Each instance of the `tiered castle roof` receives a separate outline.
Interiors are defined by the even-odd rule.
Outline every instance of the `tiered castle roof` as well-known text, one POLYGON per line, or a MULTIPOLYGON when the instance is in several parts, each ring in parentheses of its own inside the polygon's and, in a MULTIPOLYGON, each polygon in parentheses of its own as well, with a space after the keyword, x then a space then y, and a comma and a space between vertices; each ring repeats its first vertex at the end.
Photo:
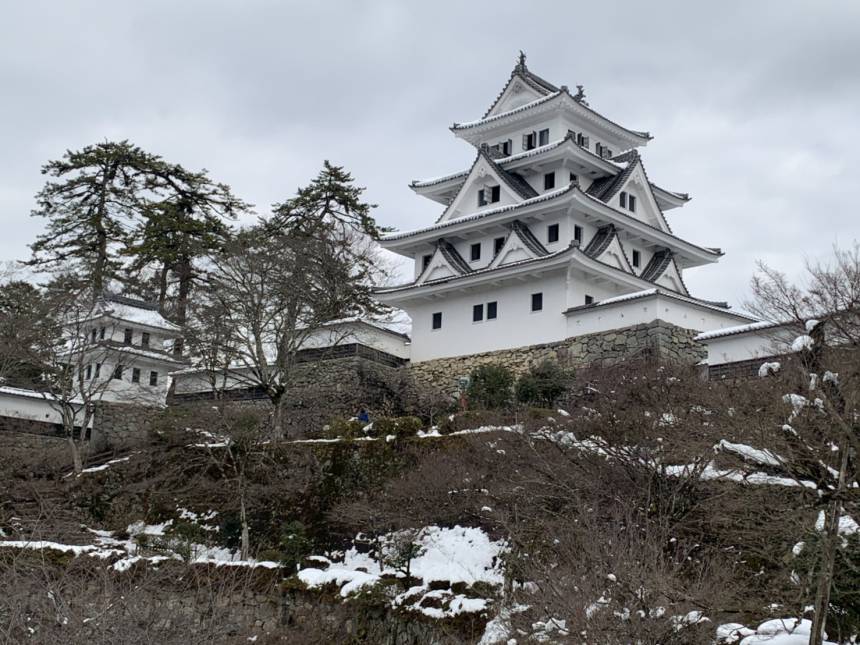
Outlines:
MULTIPOLYGON (((557 87, 529 70, 522 53, 508 80, 483 117, 473 122, 455 123, 451 130, 478 149, 470 169, 437 178, 411 182, 412 190, 446 206, 435 224, 410 231, 391 233, 382 238, 383 247, 425 263, 412 282, 377 292, 390 303, 483 282, 490 283, 524 272, 574 266, 617 285, 619 292, 643 293, 656 287, 692 299, 681 274, 683 269, 715 262, 723 255, 720 249, 700 246, 674 235, 663 211, 682 206, 690 200, 689 194, 667 190, 651 182, 638 149, 653 139, 649 133, 626 128, 589 107, 582 85, 574 95, 565 86, 557 87), (571 239, 565 248, 547 248, 532 231, 550 217, 567 217, 572 213, 592 231, 588 239, 571 239), (504 235, 504 243, 494 249, 492 259, 478 268, 469 263, 456 248, 484 236, 504 235), (473 202, 476 186, 486 186, 490 180, 506 194, 505 199, 486 203, 479 196, 477 207, 473 202), (550 168, 565 170, 561 181, 539 192, 533 179, 550 168), (650 256, 641 267, 627 251, 630 243, 647 250, 650 256), (639 197, 639 209, 624 207, 633 186, 639 197), (523 134, 523 152, 513 153, 513 137, 523 134), (548 142, 550 126, 559 134, 568 127, 566 135, 548 142), (542 135, 538 146, 537 129, 542 135)), ((721 305, 693 299, 709 307, 721 305)))

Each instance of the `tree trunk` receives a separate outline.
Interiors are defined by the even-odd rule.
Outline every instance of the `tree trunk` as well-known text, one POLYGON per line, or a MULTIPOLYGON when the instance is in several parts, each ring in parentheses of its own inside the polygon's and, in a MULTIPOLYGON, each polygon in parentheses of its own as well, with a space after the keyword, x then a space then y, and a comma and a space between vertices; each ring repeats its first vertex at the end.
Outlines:
POLYGON ((840 447, 842 454, 838 480, 836 490, 825 512, 825 524, 822 537, 821 558, 821 565, 818 576, 813 622, 808 643, 812 645, 822 645, 830 599, 835 562, 839 539, 839 522, 842 509, 842 494, 844 490, 849 460, 848 457, 849 447, 845 443, 840 447))
POLYGON ((242 560, 248 560, 250 549, 249 530, 246 511, 244 478, 240 478, 240 511, 241 533, 241 549, 240 556, 242 560))
POLYGON ((81 452, 71 432, 69 433, 67 438, 72 454, 74 471, 76 475, 81 474, 83 468, 81 452))
POLYGON ((163 316, 165 313, 165 306, 167 294, 169 268, 167 264, 163 264, 159 273, 159 311, 163 316))
MULTIPOLYGON (((183 257, 176 266, 179 282, 175 313, 174 317, 177 324, 181 326, 185 325, 187 318, 187 308, 192 286, 193 276, 193 270, 190 257, 183 257)), ((181 337, 174 342, 174 354, 181 355, 183 351, 183 343, 181 337)))
POLYGON ((286 436, 284 425, 286 418, 284 407, 284 397, 282 392, 276 395, 271 397, 273 408, 271 418, 271 432, 273 437, 278 438, 282 438, 286 436))

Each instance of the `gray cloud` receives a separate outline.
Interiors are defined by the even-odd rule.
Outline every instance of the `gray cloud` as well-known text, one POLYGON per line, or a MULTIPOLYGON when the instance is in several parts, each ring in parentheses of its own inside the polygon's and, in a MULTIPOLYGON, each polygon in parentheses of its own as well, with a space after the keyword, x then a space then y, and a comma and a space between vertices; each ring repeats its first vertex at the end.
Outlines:
POLYGON ((757 258, 797 276, 804 257, 826 257, 832 243, 850 244, 858 236, 852 163, 860 143, 860 83, 856 66, 860 56, 860 4, 853 2, 601 2, 370 2, 163 1, 107 3, 79 0, 60 3, 46 1, 10 4, 0 25, 0 224, 0 260, 23 258, 42 223, 29 217, 33 194, 41 187, 40 164, 66 150, 106 138, 124 138, 190 167, 205 167, 264 212, 312 177, 325 158, 348 167, 380 206, 376 215, 383 223, 405 229, 429 223, 438 215, 438 206, 411 193, 406 184, 413 178, 443 174, 467 166, 474 153, 446 130, 450 123, 479 117, 506 81, 518 49, 526 50, 531 69, 559 84, 584 84, 592 106, 629 127, 650 130, 656 138, 642 151, 651 179, 671 189, 692 192, 694 201, 668 215, 675 232, 696 242, 727 249, 720 265, 688 271, 688 284, 698 296, 742 302, 757 258))

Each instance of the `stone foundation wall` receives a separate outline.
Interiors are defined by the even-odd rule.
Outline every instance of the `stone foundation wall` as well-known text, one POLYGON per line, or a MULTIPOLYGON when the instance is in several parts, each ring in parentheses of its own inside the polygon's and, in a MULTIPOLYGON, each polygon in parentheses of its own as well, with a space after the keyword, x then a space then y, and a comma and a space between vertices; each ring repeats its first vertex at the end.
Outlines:
POLYGON ((606 366, 637 359, 651 359, 663 362, 678 362, 692 365, 706 357, 706 348, 693 339, 699 332, 679 327, 658 319, 650 323, 637 325, 626 328, 575 337, 557 342, 458 357, 438 359, 412 364, 409 370, 418 387, 436 387, 448 392, 456 392, 459 378, 467 376, 477 366, 490 363, 502 364, 518 376, 545 360, 557 361, 562 366, 573 368, 588 366, 606 366))
MULTIPOLYGON (((348 357, 301 363, 294 367, 287 403, 288 411, 284 431, 287 436, 296 436, 317 430, 337 416, 352 417, 364 406, 373 416, 385 415, 398 407, 400 395, 408 380, 408 369, 392 362, 384 363, 361 356, 353 355, 348 357)), ((265 392, 256 387, 226 392, 231 402, 258 408, 267 413, 273 408, 265 392)), ((176 395, 171 398, 170 405, 212 405, 212 393, 197 393, 190 395, 176 395)))
POLYGON ((96 403, 93 421, 92 441, 94 450, 113 449, 119 449, 133 447, 149 441, 148 431, 152 419, 161 413, 163 409, 159 407, 101 401, 96 403))

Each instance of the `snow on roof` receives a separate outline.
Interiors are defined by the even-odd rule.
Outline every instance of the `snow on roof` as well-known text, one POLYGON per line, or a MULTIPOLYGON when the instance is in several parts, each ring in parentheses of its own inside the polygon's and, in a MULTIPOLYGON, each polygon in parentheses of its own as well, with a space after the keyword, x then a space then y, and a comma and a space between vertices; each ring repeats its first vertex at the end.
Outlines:
POLYGON ((533 107, 547 102, 562 94, 562 91, 557 91, 520 106, 508 111, 499 113, 488 117, 466 122, 458 123, 454 123, 451 129, 462 129, 469 128, 494 122, 512 115, 518 113, 525 111, 533 107))
POLYGON ((323 325, 324 327, 341 325, 346 324, 362 324, 370 326, 379 330, 402 338, 408 341, 410 338, 407 334, 400 331, 391 326, 387 322, 363 318, 355 316, 333 320, 328 322, 323 325))
MULTIPOLYGON (((0 394, 4 394, 26 398, 31 398, 45 400, 53 400, 56 398, 51 393, 7 386, 0 386, 0 394)), ((69 403, 78 404, 83 404, 83 400, 76 398, 68 400, 69 403)))
POLYGON ((172 331, 180 331, 181 328, 163 317, 157 309, 153 309, 145 303, 135 304, 131 304, 130 300, 123 300, 121 303, 111 299, 106 300, 104 314, 123 321, 155 328, 172 331))
POLYGON ((752 323, 724 328, 706 332, 698 335, 693 339, 700 342, 726 336, 755 332, 762 330, 787 326, 792 324, 788 322, 758 321, 752 323))

